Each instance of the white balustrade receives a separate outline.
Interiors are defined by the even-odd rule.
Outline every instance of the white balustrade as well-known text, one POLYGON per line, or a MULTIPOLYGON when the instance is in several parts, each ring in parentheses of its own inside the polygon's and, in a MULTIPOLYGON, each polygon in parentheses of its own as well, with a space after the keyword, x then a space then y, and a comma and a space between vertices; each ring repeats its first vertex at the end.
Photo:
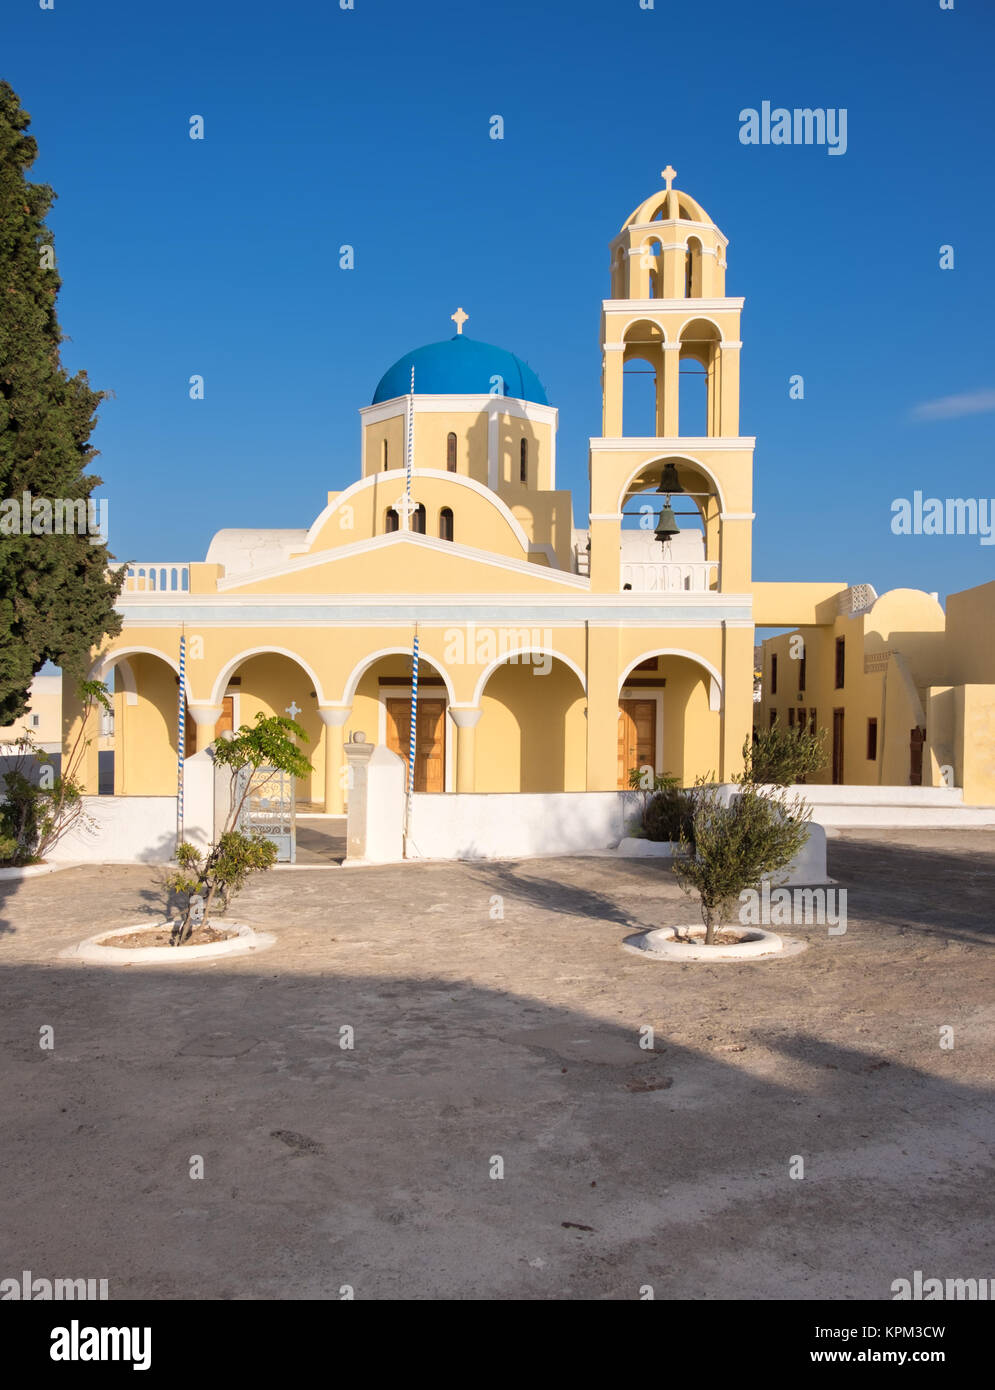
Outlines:
POLYGON ((122 590, 123 594, 141 593, 168 596, 189 592, 189 564, 173 562, 135 562, 126 566, 126 577, 122 590))
POLYGON ((624 561, 621 566, 621 586, 630 585, 633 592, 708 592, 718 582, 719 562, 706 561, 648 561, 636 562, 624 561))

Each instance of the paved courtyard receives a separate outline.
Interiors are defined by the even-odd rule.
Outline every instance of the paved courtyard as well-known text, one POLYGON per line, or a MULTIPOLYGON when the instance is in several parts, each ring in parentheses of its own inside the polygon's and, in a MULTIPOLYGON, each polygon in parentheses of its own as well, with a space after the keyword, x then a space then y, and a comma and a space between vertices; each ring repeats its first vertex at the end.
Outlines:
POLYGON ((231 916, 278 935, 268 952, 199 966, 107 969, 58 960, 58 952, 93 932, 157 916, 163 900, 156 869, 85 867, 0 887, 2 1001, 0 1276, 107 1277, 112 1298, 336 1298, 347 1284, 358 1298, 636 1299, 647 1284, 658 1298, 890 1298, 890 1283, 919 1269, 941 1278, 995 1275, 992 1080, 995 831, 850 832, 830 841, 830 872, 848 892, 849 930, 839 937, 816 925, 790 929, 810 946, 790 959, 735 965, 668 965, 639 958, 620 947, 631 930, 695 920, 695 912, 661 864, 596 857, 487 864, 417 864, 361 870, 306 868, 272 871, 245 890, 231 916), (54 1028, 54 1050, 38 1047, 43 1026, 54 1028), (638 1046, 645 1026, 654 1029, 655 1051, 638 1046), (804 1178, 788 1175, 794 1155, 804 1159, 804 1178), (190 1178, 192 1156, 203 1158, 204 1178, 190 1178), (344 1027, 354 1029, 354 1048, 339 1047, 344 1027), (941 1029, 950 1026, 955 1046, 941 1049, 941 1029))

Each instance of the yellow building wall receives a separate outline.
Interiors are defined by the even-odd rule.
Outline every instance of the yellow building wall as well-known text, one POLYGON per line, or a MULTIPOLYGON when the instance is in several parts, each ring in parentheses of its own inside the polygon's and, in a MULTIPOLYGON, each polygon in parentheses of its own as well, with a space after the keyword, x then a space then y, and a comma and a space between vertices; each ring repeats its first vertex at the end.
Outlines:
MULTIPOLYGON (((137 703, 127 704, 123 690, 115 692, 115 795, 175 795, 177 780, 178 681, 173 670, 157 658, 141 652, 129 656, 137 690, 137 703)), ((86 789, 95 792, 98 788, 93 784, 86 789)))
POLYGON ((957 687, 955 691, 955 740, 957 752, 956 772, 958 784, 963 787, 965 804, 995 806, 995 684, 970 684, 957 687))

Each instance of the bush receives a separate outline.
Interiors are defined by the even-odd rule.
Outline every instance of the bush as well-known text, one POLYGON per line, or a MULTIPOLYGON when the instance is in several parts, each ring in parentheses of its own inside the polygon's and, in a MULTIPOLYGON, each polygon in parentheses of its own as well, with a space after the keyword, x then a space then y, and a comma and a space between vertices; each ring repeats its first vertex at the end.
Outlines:
POLYGON ((757 730, 752 738, 745 741, 743 748, 744 770, 738 781, 745 784, 787 786, 801 782, 827 766, 826 731, 822 728, 815 734, 774 724, 771 728, 757 730))
POLYGON ((110 696, 101 682, 83 681, 76 687, 82 706, 80 723, 75 742, 64 752, 61 775, 55 777, 50 757, 37 747, 27 730, 13 743, 0 744, 0 751, 14 759, 4 779, 3 798, 0 804, 0 859, 17 866, 41 862, 46 854, 72 827, 92 826, 92 820, 85 815, 79 774, 86 751, 93 740, 84 736, 90 715, 98 707, 109 711, 112 707, 110 696))
POLYGON ((682 839, 694 846, 694 791, 674 786, 659 791, 650 798, 643 812, 642 827, 647 838, 652 841, 678 841, 682 839))
POLYGON ((199 900, 201 926, 207 923, 217 894, 226 909, 232 896, 241 889, 250 873, 271 868, 277 854, 275 843, 259 835, 247 836, 236 829, 244 803, 250 794, 251 782, 247 776, 239 793, 240 776, 245 769, 267 766, 302 778, 310 772, 310 763, 294 741, 308 736, 298 724, 283 716, 268 716, 258 712, 255 726, 244 725, 214 746, 215 764, 228 768, 231 777, 228 814, 217 840, 204 855, 188 842, 179 844, 175 856, 180 867, 167 878, 169 888, 189 898, 184 916, 174 929, 170 944, 179 946, 190 938, 195 924, 195 900, 199 900))
POLYGON ((785 793, 765 794, 745 783, 726 805, 718 788, 697 787, 694 794, 693 838, 681 835, 681 847, 689 852, 686 858, 673 861, 674 873, 685 893, 698 892, 705 931, 705 944, 713 944, 715 925, 728 919, 742 892, 787 866, 807 841, 811 808, 802 804, 797 796, 789 800, 785 793))

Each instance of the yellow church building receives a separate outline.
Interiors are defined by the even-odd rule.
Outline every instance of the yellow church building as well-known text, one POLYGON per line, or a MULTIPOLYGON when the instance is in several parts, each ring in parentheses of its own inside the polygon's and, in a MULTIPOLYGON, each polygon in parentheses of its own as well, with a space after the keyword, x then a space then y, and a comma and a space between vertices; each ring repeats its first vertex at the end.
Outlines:
MULTIPOLYGON (((648 765, 691 783, 698 773, 728 780, 742 767, 741 749, 753 726, 754 626, 816 625, 847 590, 845 583, 764 584, 751 579, 753 438, 740 434, 741 299, 726 295, 727 239, 697 200, 675 188, 669 166, 664 185, 628 217, 610 245, 610 297, 601 304, 603 434, 589 442, 589 526, 575 529, 571 495, 557 486, 557 413, 535 372, 514 353, 471 338, 460 308, 452 337, 408 352, 386 371, 360 415, 362 443, 356 478, 300 529, 220 530, 203 560, 129 564, 120 603, 124 630, 95 654, 94 674, 114 685, 115 793, 119 796, 168 796, 176 790, 180 645, 185 640, 186 754, 206 748, 225 729, 251 722, 258 711, 293 714, 310 736, 311 776, 297 800, 334 815, 345 806, 344 742, 356 731, 407 756, 414 639, 420 651, 414 790, 431 793, 606 792, 627 785, 629 769, 648 765), (652 381, 651 415, 638 434, 626 431, 635 372, 652 381)), ((77 714, 65 690, 64 727, 69 734, 77 714)), ((87 770, 88 790, 96 791, 95 765, 87 770)))

